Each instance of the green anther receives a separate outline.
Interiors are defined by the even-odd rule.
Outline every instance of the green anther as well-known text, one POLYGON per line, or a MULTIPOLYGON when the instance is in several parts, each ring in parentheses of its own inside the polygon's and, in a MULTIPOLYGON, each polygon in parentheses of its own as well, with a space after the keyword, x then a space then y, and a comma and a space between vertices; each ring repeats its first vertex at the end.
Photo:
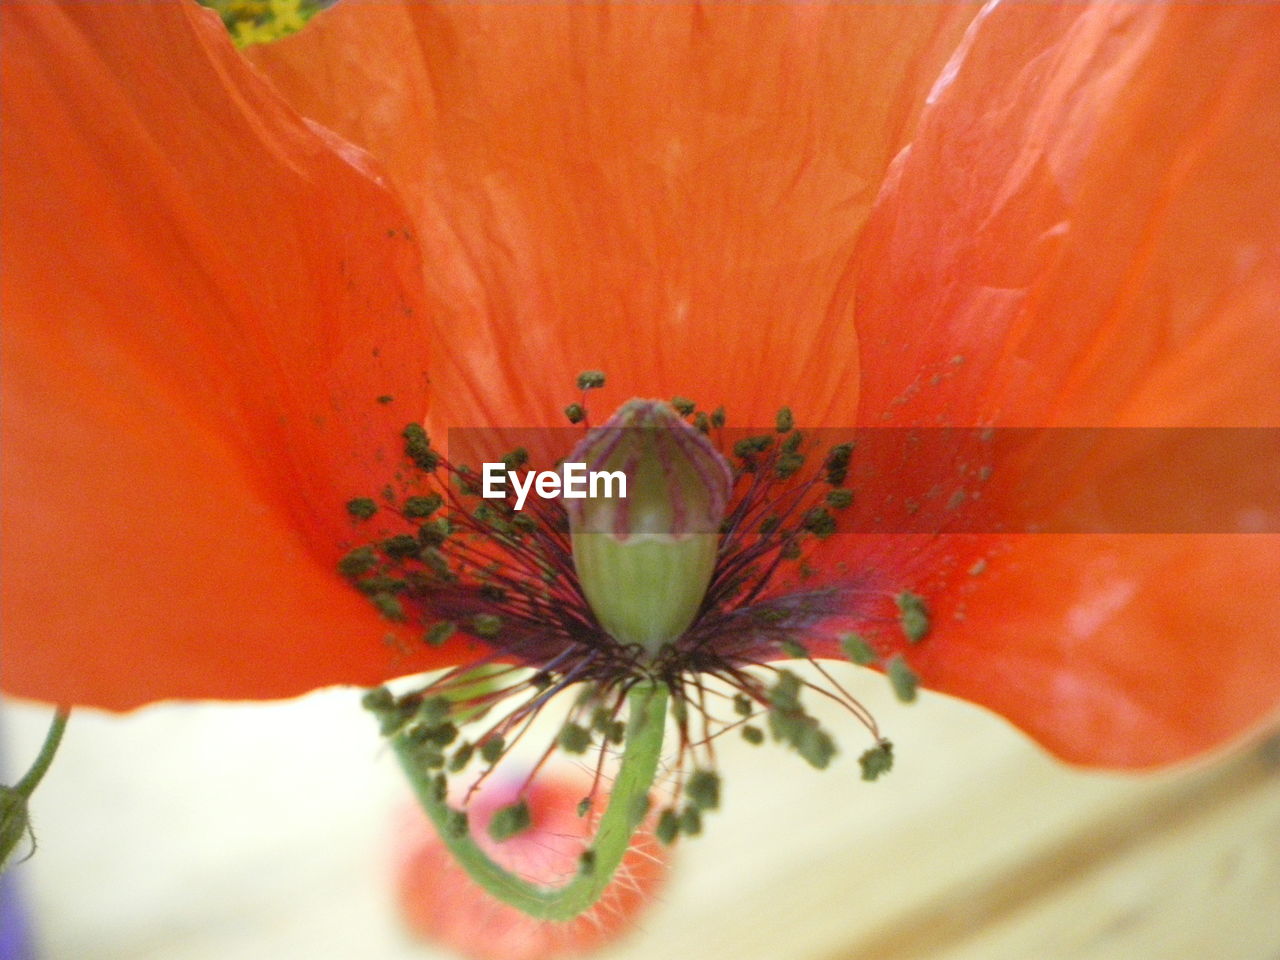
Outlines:
POLYGON ((774 437, 767 435, 758 435, 746 438, 736 442, 733 449, 735 456, 741 459, 749 459, 769 449, 774 441, 774 437))
POLYGON ((372 547, 366 546, 352 550, 339 560, 337 566, 339 573, 348 580, 353 580, 373 570, 378 565, 378 559, 372 547))
POLYGON ((579 855, 578 866, 578 870, 579 874, 588 876, 594 872, 595 868, 595 852, 589 849, 584 851, 579 855))
POLYGON ((694 426, 701 434, 709 434, 711 427, 711 420, 705 412, 697 412, 694 418, 694 426))
POLYGON ((407 581, 385 575, 376 575, 362 580, 355 584, 357 589, 369 596, 381 593, 396 593, 403 592, 407 587, 407 581))
POLYGON ((381 592, 372 595, 370 599, 374 606, 385 619, 395 622, 401 622, 405 620, 405 613, 401 601, 391 593, 381 592))
POLYGON ((776 413, 776 429, 778 433, 788 433, 794 428, 794 420, 792 412, 789 407, 783 407, 776 413))
POLYGON ((749 744, 758 746, 763 743, 765 736, 764 732, 758 727, 751 725, 746 725, 742 727, 741 734, 744 740, 749 744))
POLYGON ((424 471, 431 472, 437 468, 439 463, 439 457, 431 448, 430 439, 421 424, 415 423, 409 423, 402 432, 402 436, 405 442, 404 450, 407 457, 417 466, 424 471))
POLYGON ((671 399, 671 406, 683 417, 688 417, 695 411, 696 405, 693 400, 683 397, 678 396, 671 399))
POLYGON ((919 643, 928 636, 931 628, 929 612, 922 597, 909 591, 904 591, 895 598, 900 614, 900 622, 904 633, 912 643, 919 643))
POLYGON ((349 500, 346 505, 347 511, 352 518, 361 521, 365 521, 376 515, 378 508, 376 502, 371 498, 363 497, 349 500))
POLYGON ((687 836, 696 836, 700 834, 702 829, 701 811, 694 805, 690 804, 686 806, 680 815, 680 831, 687 836))
POLYGON ((380 542, 379 546, 387 556, 393 559, 402 560, 417 556, 421 549, 421 545, 415 536, 408 534, 400 534, 380 542))
POLYGON ((506 470, 509 472, 518 470, 526 465, 529 461, 529 455, 527 450, 523 447, 518 447, 503 456, 502 461, 506 470))
POLYGON ((712 426, 716 428, 724 428, 726 421, 726 414, 724 406, 718 406, 712 413, 710 418, 712 426))
POLYGON ((375 401, 382 405, 387 405, 394 402, 394 396, 390 395, 379 395, 375 401))
POLYGON ((611 720, 603 731, 606 740, 610 743, 615 745, 620 744, 625 740, 625 724, 619 720, 611 720))
POLYGON ((808 511, 802 519, 802 527, 820 539, 824 539, 835 533, 837 529, 837 524, 833 515, 823 507, 815 507, 808 511))
POLYGON ((501 756, 505 748, 505 741, 502 735, 496 733, 482 743, 480 747, 481 758, 487 763, 491 765, 497 761, 501 756))
POLYGON ((589 796, 583 798, 579 802, 576 809, 578 817, 583 818, 591 811, 593 804, 592 800, 589 796))
POLYGON ((797 453, 785 453, 776 461, 775 472, 780 479, 787 479, 796 474, 804 465, 806 457, 797 453))
POLYGON ((443 499, 437 494, 430 495, 413 496, 406 499, 403 506, 404 515, 410 519, 426 519, 443 505, 443 499))
POLYGON ((455 750, 449 761, 448 768, 451 773, 457 773, 465 769, 474 753, 474 745, 464 741, 455 750))
POLYGON ((434 727, 448 722, 452 709, 452 702, 446 696, 433 696, 423 700, 416 710, 415 721, 426 727, 434 727))
POLYGON ((456 628, 454 623, 450 621, 441 621, 431 626, 424 634, 424 640, 427 645, 433 647, 440 647, 452 636, 456 628))
POLYGON ((719 808, 720 798, 720 778, 714 771, 699 769, 692 773, 685 787, 685 792, 692 804, 701 810, 710 810, 719 808))
POLYGON ((819 727, 814 721, 804 727, 795 746, 800 756, 817 769, 826 769, 836 752, 836 746, 830 735, 819 727))
POLYGON ((799 695, 801 684, 799 677, 790 671, 786 670, 779 670, 774 686, 768 691, 769 701, 772 707, 778 710, 799 710, 799 695))
POLYGON ((877 661, 878 657, 875 651, 871 646, 859 633, 847 633, 840 638, 841 647, 851 662, 863 666, 869 666, 877 661))
POLYGON ((577 376, 577 388, 584 391, 588 390, 602 388, 606 382, 604 373, 600 371, 584 371, 577 376))
POLYGON ((715 566, 719 543, 718 529, 726 511, 733 473, 715 448, 665 402, 634 400, 624 405, 606 424, 590 431, 567 459, 587 464, 587 471, 618 474, 626 477, 626 499, 615 494, 567 500, 574 563, 584 594, 602 628, 623 645, 638 645, 654 656, 684 633, 698 614, 715 566))
POLYGON ((440 773, 435 776, 431 782, 432 795, 437 801, 442 802, 447 798, 447 779, 444 773, 440 773))
POLYGON ((559 746, 568 753, 577 754, 582 754, 589 748, 591 741, 591 733, 585 728, 575 723, 567 723, 561 730, 557 739, 559 746))
POLYGON ((868 781, 874 781, 883 774, 888 772, 892 769, 893 763, 892 742, 884 739, 874 747, 866 751, 860 756, 859 761, 862 772, 862 779, 868 781))
POLYGON ((734 710, 739 716, 746 717, 750 716, 753 711, 753 705, 751 700, 745 694, 736 694, 733 699, 734 710))
POLYGON ((423 546, 437 548, 443 545, 452 532, 452 525, 447 517, 441 517, 425 522, 419 527, 418 540, 423 546))
POLYGON ((785 655, 791 659, 808 659, 808 652, 806 648, 797 642, 785 638, 780 645, 785 655))
POLYGON ((905 703, 913 702, 916 698, 919 679, 917 675, 910 667, 901 654, 892 656, 885 666, 886 672, 896 696, 901 701, 905 703))
POLYGON ((477 614, 472 619, 471 624, 473 632, 478 636, 485 639, 496 637, 502 628, 502 621, 500 617, 490 614, 477 614))
POLYGON ((677 839, 680 829, 680 819, 675 811, 669 808, 663 810, 660 814, 654 832, 656 837, 663 844, 669 846, 677 839))
MULTIPOLYGON (((438 825, 444 837, 448 839, 456 839, 469 838, 469 829, 468 816, 465 811, 451 808, 447 808, 443 816, 442 821, 438 821, 438 825)), ((441 804, 444 801, 436 801, 441 804)))
POLYGON ((564 410, 565 416, 571 424, 577 424, 583 421, 586 416, 586 412, 583 406, 578 403, 570 403, 564 410))
POLYGON ((377 687, 366 691, 362 697, 361 702, 363 708, 376 714, 383 714, 396 709, 397 702, 393 694, 385 687, 377 687))
POLYGON ((488 826, 488 832, 491 838, 498 842, 504 842, 528 829, 532 822, 530 812, 525 801, 521 800, 516 803, 499 809, 493 815, 488 826))
POLYGON ((829 507, 839 510, 845 509, 852 505, 854 498, 853 492, 845 488, 834 488, 827 493, 826 502, 829 507))
POLYGON ((825 465, 827 482, 832 486, 837 487, 841 486, 847 478, 847 474, 854 446, 851 442, 834 446, 829 453, 825 465))

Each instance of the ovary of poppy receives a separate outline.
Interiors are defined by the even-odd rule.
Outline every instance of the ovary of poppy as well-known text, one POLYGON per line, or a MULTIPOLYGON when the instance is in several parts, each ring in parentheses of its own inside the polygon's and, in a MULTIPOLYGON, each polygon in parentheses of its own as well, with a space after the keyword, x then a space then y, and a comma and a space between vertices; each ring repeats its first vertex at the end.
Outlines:
MULTIPOLYGON (((387 479, 397 426, 426 415, 431 427, 550 425, 577 371, 606 368, 605 408, 633 396, 689 395, 750 425, 788 404, 801 425, 1275 425, 1279 283, 1274 158, 1280 145, 1280 95, 1263 75, 1280 52, 1280 26, 1272 9, 1104 5, 987 7, 939 5, 345 5, 320 15, 304 33, 251 54, 259 76, 230 49, 212 16, 181 6, 55 5, 25 0, 5 6, 5 687, 18 694, 122 708, 165 697, 286 697, 325 683, 367 683, 411 668, 331 568, 349 538, 341 505, 387 479)), ((918 661, 924 684, 993 706, 1073 761, 1135 766, 1187 757, 1259 722, 1280 699, 1276 538, 1037 538, 880 542, 848 552, 848 564, 873 559, 936 604, 935 628, 918 661)))

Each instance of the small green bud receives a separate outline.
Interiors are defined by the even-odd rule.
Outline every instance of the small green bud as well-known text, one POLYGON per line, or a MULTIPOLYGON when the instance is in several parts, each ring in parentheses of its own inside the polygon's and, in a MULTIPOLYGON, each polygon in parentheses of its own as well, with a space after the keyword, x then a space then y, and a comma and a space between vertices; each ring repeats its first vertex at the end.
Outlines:
POLYGON ((626 497, 619 496, 616 482, 611 494, 564 501, 569 516, 574 564, 586 597, 601 626, 624 645, 639 644, 653 656, 681 635, 695 619, 715 567, 720 531, 733 481, 729 465, 709 441, 665 402, 632 399, 605 424, 590 431, 567 459, 587 464, 587 470, 624 476, 626 497))
POLYGON ((579 389, 584 391, 592 389, 602 388, 606 382, 604 373, 600 371, 584 371, 577 376, 577 385, 579 389))
POLYGON ((564 412, 566 417, 571 424, 577 424, 583 421, 586 416, 586 412, 583 406, 578 403, 571 403, 565 408, 564 412))

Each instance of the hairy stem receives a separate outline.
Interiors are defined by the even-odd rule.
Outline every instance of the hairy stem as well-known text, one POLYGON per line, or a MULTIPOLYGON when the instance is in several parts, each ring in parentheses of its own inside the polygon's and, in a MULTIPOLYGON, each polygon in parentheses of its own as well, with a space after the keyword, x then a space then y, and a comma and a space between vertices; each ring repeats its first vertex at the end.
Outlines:
POLYGON ((491 895, 537 919, 564 922, 590 909, 610 883, 648 809, 648 794, 654 780, 663 742, 668 694, 663 685, 639 684, 628 693, 629 716, 623 755, 610 799, 588 848, 592 855, 592 865, 561 886, 553 888, 533 884, 498 865, 476 843, 469 831, 460 835, 450 830, 447 798, 438 797, 432 774, 415 761, 414 746, 401 733, 390 740, 421 805, 459 864, 491 895))
POLYGON ((29 798, 41 781, 52 763, 62 739, 69 716, 69 708, 59 706, 51 723, 40 751, 29 770, 12 788, 17 792, 29 798))

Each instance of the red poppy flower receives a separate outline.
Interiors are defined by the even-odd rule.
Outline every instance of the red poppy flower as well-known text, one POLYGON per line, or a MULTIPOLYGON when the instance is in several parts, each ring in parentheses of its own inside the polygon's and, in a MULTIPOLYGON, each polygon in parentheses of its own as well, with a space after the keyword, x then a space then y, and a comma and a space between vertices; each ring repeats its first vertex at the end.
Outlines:
MULTIPOLYGON (((466 655, 463 648, 396 653, 376 615, 334 570, 353 535, 343 504, 380 486, 396 466, 399 428, 426 415, 431 428, 560 424, 565 388, 582 369, 608 370, 603 409, 634 396, 690 395, 728 408, 737 423, 769 423, 784 404, 802 425, 1273 426, 1280 422, 1280 337, 1273 318, 1280 295, 1280 92, 1267 74, 1280 55, 1280 17, 1265 6, 853 4, 625 5, 346 4, 320 15, 304 33, 241 57, 210 13, 182 4, 73 4, 23 0, 4 4, 4 687, 15 694, 122 709, 162 698, 281 698, 331 683, 367 684, 466 655)), ((935 628, 915 660, 924 683, 997 709, 1068 760, 1133 767, 1187 757, 1258 723, 1280 700, 1278 552, 1275 536, 1039 536, 932 539, 926 549, 889 540, 842 558, 876 557, 901 588, 929 598, 935 628)))

